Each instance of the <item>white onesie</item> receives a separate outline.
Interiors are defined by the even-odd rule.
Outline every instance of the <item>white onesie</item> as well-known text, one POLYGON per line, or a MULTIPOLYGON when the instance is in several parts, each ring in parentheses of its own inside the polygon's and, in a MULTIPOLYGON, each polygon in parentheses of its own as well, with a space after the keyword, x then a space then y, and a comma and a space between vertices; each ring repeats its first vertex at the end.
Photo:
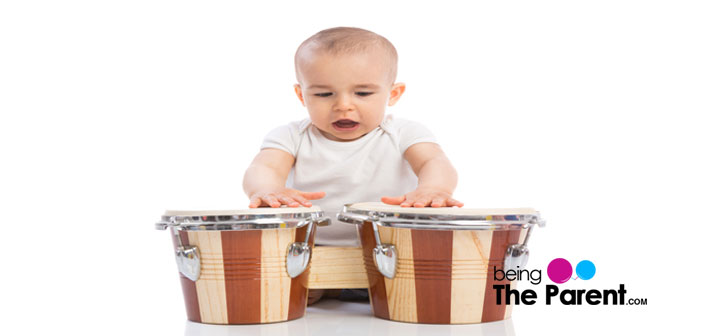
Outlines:
POLYGON ((328 139, 307 119, 290 123, 276 128, 265 137, 261 148, 276 148, 292 154, 296 159, 286 183, 286 187, 308 192, 326 191, 326 197, 310 202, 321 207, 327 216, 332 217, 332 224, 327 227, 320 227, 315 236, 315 243, 322 245, 353 246, 360 245, 355 225, 339 222, 335 217, 345 204, 372 201, 380 201, 381 196, 400 196, 417 189, 417 178, 403 154, 411 145, 422 142, 437 142, 432 133, 424 126, 416 122, 395 118, 391 115, 387 115, 380 126, 358 139, 347 142, 341 142, 328 139))

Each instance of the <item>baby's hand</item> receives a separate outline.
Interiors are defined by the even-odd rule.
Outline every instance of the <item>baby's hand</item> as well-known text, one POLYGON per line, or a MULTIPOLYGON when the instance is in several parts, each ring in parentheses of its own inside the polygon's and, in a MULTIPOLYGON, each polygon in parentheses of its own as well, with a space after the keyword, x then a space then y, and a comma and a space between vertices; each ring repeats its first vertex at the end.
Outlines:
POLYGON ((256 208, 262 205, 267 205, 274 208, 278 208, 282 205, 286 205, 290 207, 297 207, 301 205, 311 208, 312 204, 309 200, 314 200, 322 198, 325 196, 325 192, 303 192, 298 190, 287 188, 281 188, 279 189, 262 191, 255 193, 250 196, 250 201, 249 208, 256 208))
POLYGON ((398 197, 382 197, 381 199, 383 203, 394 205, 399 205, 403 207, 423 207, 427 206, 436 207, 451 207, 456 206, 461 207, 465 204, 457 200, 451 198, 451 194, 440 190, 428 188, 420 188, 414 191, 398 197))

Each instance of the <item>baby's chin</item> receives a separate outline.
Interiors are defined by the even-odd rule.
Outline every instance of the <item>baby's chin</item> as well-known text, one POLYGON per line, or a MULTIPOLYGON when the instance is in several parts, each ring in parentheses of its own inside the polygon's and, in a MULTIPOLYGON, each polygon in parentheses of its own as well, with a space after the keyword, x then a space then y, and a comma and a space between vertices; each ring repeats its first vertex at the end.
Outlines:
POLYGON ((324 130, 320 129, 323 135, 328 139, 335 141, 344 142, 353 141, 358 139, 362 137, 369 132, 367 128, 363 128, 359 127, 352 131, 339 131, 335 130, 332 125, 331 129, 324 130))

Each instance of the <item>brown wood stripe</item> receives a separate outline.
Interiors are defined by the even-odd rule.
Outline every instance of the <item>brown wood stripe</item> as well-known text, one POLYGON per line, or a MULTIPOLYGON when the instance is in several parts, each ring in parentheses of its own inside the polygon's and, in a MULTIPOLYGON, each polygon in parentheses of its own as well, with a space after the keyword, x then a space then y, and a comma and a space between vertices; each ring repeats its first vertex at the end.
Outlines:
POLYGON ((358 230, 360 230, 359 234, 362 242, 364 261, 368 276, 370 298, 371 306, 374 316, 386 319, 390 319, 386 289, 383 275, 379 273, 373 262, 373 249, 376 245, 371 222, 365 222, 364 224, 359 226, 358 230))
MULTIPOLYGON (((506 307, 505 312, 504 319, 508 319, 511 316, 514 304, 513 303, 507 306, 506 307)), ((518 240, 520 244, 523 244, 526 237, 527 229, 521 229, 519 235, 519 240, 518 240)), ((510 282, 510 285, 512 289, 517 289, 517 284, 520 282, 516 280, 510 282)))
POLYGON ((506 307, 503 296, 501 304, 497 305, 495 291, 492 285, 501 284, 506 284, 511 283, 506 280, 496 281, 494 275, 494 266, 498 269, 502 269, 506 250, 509 245, 516 244, 519 240, 521 229, 515 230, 499 230, 493 231, 490 253, 490 261, 488 266, 487 279, 485 289, 485 297, 483 307, 482 322, 487 322, 503 320, 506 313, 506 307))
MULTIPOLYGON (((196 286, 195 282, 187 278, 182 273, 178 272, 180 279, 186 307, 186 313, 188 320, 195 322, 201 322, 196 286)), ((179 235, 183 244, 187 246, 189 243, 187 231, 179 231, 179 235)), ((174 246, 174 251, 177 247, 177 241, 173 233, 172 235, 174 246)), ((173 227, 171 230, 175 230, 173 227)))
POLYGON ((261 240, 261 230, 243 230, 239 231, 221 231, 224 271, 226 286, 227 306, 228 324, 260 323, 260 304, 261 240))
MULTIPOLYGON (((308 284, 310 268, 308 267, 304 272, 291 280, 290 289, 290 296, 289 300, 287 318, 291 320, 303 317, 306 309, 308 294, 307 284, 308 284)), ((295 242, 303 242, 306 234, 307 227, 300 227, 295 230, 295 242)), ((316 230, 316 225, 310 235, 308 243, 310 246, 314 246, 314 238, 316 230)), ((314 253, 314 248, 311 252, 314 253)))
POLYGON ((413 250, 416 293, 417 317, 419 323, 428 323, 447 324, 451 322, 451 285, 453 241, 453 231, 447 230, 412 230, 412 245, 413 250))

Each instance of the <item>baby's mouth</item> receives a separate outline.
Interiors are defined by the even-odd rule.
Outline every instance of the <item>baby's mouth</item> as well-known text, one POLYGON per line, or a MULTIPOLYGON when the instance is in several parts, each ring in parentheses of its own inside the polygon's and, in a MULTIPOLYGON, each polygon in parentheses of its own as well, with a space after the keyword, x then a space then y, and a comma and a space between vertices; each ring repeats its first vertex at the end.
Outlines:
POLYGON ((345 131, 355 130, 358 127, 359 123, 355 121, 348 119, 343 119, 333 122, 333 124, 334 128, 338 130, 345 131))

